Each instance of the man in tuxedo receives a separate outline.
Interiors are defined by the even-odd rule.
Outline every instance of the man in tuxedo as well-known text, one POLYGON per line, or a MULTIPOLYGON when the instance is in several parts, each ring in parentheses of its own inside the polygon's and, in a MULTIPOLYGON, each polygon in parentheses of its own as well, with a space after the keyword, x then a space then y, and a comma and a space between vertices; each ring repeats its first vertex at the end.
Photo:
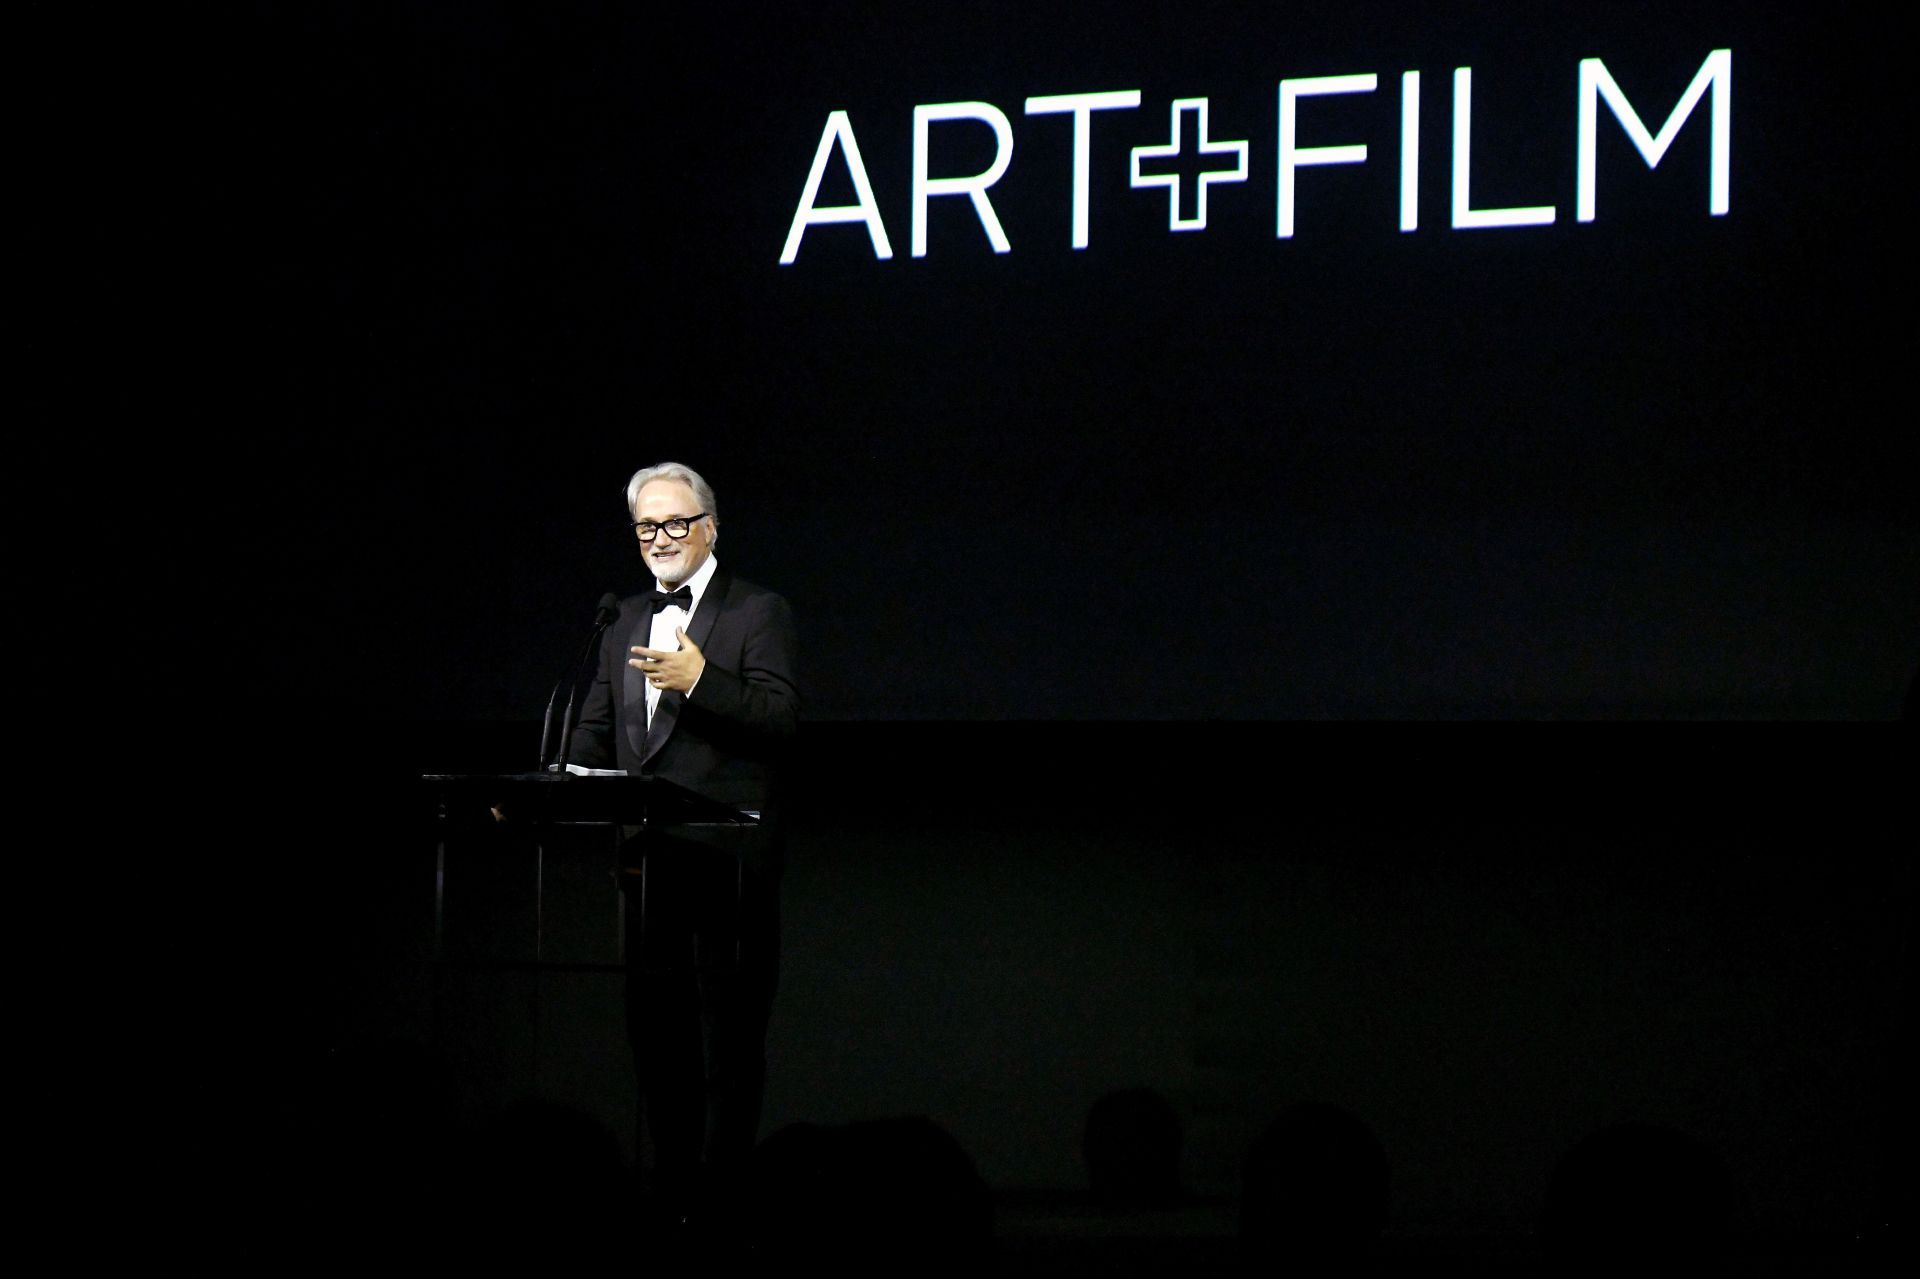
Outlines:
POLYGON ((785 599, 728 573, 713 555, 720 524, 712 488, 696 472, 676 462, 637 471, 628 484, 627 499, 637 544, 658 588, 621 601, 619 616, 606 632, 596 674, 570 747, 574 762, 655 777, 762 818, 751 838, 710 844, 630 839, 625 856, 628 1029, 640 1092, 642 1162, 650 1156, 655 1200, 677 1217, 711 1205, 720 1211, 755 1144, 764 1085, 766 1032, 778 971, 778 889, 782 854, 780 774, 798 719, 795 627, 785 599))

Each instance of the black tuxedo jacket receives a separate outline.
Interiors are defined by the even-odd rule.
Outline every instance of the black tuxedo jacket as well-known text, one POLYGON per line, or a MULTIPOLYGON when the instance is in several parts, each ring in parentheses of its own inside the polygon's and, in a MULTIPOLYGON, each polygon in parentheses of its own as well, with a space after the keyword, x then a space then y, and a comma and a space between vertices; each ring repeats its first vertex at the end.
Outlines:
POLYGON ((707 662, 691 697, 670 690, 662 691, 651 728, 646 724, 646 676, 628 665, 631 646, 648 646, 653 615, 646 594, 621 600, 619 615, 604 635, 598 666, 571 743, 570 759, 586 767, 619 768, 629 774, 657 776, 731 806, 759 811, 770 830, 778 828, 781 807, 780 774, 799 719, 795 629, 790 608, 782 597, 717 568, 687 629, 707 662))

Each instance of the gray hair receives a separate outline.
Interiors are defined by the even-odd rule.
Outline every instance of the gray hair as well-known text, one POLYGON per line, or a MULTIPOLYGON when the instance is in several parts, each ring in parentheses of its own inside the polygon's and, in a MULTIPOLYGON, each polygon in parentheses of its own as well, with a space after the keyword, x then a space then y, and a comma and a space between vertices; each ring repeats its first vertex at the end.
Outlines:
POLYGON ((718 523, 716 499, 711 486, 692 468, 678 462, 663 462, 637 471, 628 481, 626 495, 628 511, 632 516, 641 489, 648 483, 659 480, 669 480, 686 484, 693 492, 696 500, 709 516, 716 531, 718 523))

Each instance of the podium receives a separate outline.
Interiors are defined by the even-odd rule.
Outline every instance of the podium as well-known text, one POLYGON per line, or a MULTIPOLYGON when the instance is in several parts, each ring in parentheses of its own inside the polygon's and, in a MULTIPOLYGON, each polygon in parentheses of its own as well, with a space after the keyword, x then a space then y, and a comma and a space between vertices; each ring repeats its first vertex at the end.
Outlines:
MULTIPOLYGON (((771 846, 771 833, 758 817, 657 778, 531 774, 430 774, 413 787, 420 817, 417 873, 427 871, 425 839, 432 840, 431 934, 416 924, 425 947, 425 1006, 432 1042, 459 1066, 465 1085, 494 1105, 530 1093, 567 1100, 623 1129, 619 1116, 633 1101, 623 1053, 604 1051, 624 1040, 620 990, 638 969, 651 976, 740 966, 741 904, 751 857, 771 846), (722 923, 714 949, 698 956, 677 949, 672 894, 680 866, 697 863, 722 923), (729 911, 734 925, 731 943, 723 936, 729 911), (661 886, 667 910, 652 910, 661 886)), ((415 911, 426 906, 425 884, 416 879, 415 911)))
MULTIPOLYGON (((565 828, 601 828, 616 834, 627 853, 616 872, 623 892, 638 894, 641 937, 633 939, 645 955, 645 929, 655 876, 654 855, 684 857, 707 853, 734 859, 736 908, 745 858, 764 848, 769 836, 757 813, 738 809, 660 778, 641 776, 588 776, 547 772, 511 774, 427 774, 420 780, 434 811, 436 837, 433 903, 433 956, 436 964, 445 961, 446 895, 449 835, 463 823, 502 822, 533 834, 535 853, 533 970, 549 966, 544 962, 545 834, 565 828)), ((570 969, 623 970, 628 940, 622 932, 622 964, 564 965, 570 969)))

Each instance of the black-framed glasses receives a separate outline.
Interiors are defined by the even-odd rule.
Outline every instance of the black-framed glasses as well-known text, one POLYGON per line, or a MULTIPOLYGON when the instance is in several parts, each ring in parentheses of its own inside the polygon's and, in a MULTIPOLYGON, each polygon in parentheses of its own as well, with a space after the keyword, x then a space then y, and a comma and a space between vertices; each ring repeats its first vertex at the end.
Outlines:
POLYGON ((702 519, 708 518, 708 512, 689 517, 678 517, 661 522, 640 520, 632 521, 632 527, 641 542, 650 542, 656 539, 659 532, 663 529, 673 540, 681 540, 687 537, 693 525, 702 519))

